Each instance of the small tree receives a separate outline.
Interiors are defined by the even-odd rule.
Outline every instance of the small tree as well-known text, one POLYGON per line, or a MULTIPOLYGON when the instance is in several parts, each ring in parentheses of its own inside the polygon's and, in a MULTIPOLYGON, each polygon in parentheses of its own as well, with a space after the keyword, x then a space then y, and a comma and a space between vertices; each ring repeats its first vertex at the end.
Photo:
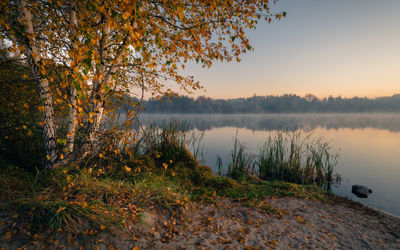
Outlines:
MULTIPOLYGON (((84 143, 75 156, 83 157, 89 153, 99 135, 101 122, 106 114, 111 119, 118 105, 112 105, 127 100, 126 95, 138 88, 157 96, 173 93, 165 83, 172 80, 178 84, 184 91, 189 92, 199 89, 201 85, 189 76, 183 76, 180 72, 188 61, 195 61, 209 68, 214 60, 229 61, 235 59, 239 61, 239 55, 251 49, 244 30, 255 28, 258 21, 262 18, 271 23, 272 18, 280 19, 285 14, 270 15, 269 0, 250 0, 246 1, 224 0, 211 1, 205 0, 146 1, 132 0, 96 0, 92 1, 74 0, 65 1, 43 0, 5 0, 0 3, 1 10, 0 25, 0 39, 9 43, 7 50, 25 60, 29 66, 41 99, 43 122, 43 135, 48 161, 45 168, 51 169, 57 161, 63 158, 57 147, 57 141, 66 142, 65 150, 73 152, 77 124, 86 132, 84 143), (64 139, 57 135, 57 126, 54 116, 54 106, 64 102, 69 106, 68 115, 61 121, 69 125, 64 139)), ((130 124, 132 115, 128 112, 126 126, 130 124)))

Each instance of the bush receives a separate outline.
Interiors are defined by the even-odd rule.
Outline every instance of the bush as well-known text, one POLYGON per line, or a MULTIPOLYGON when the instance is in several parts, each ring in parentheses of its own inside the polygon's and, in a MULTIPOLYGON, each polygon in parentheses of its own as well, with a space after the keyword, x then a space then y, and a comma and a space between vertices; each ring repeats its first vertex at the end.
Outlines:
POLYGON ((28 79, 29 75, 29 70, 22 65, 10 62, 2 62, 0 65, 0 157, 30 171, 35 171, 35 168, 39 168, 43 165, 45 158, 45 152, 42 137, 42 129, 39 123, 41 119, 41 114, 39 110, 40 103, 40 99, 37 93, 35 82, 28 79))

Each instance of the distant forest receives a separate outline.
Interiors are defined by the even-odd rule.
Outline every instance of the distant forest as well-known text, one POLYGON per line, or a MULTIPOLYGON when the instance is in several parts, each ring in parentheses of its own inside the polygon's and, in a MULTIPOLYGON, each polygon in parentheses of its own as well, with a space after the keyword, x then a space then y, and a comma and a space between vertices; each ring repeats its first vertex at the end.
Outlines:
POLYGON ((143 102, 144 112, 149 113, 221 113, 225 114, 238 113, 291 113, 314 112, 400 112, 400 93, 389 97, 369 98, 365 98, 353 97, 355 98, 329 97, 320 99, 313 95, 309 94, 303 97, 292 94, 286 94, 279 96, 255 96, 248 98, 226 99, 215 99, 204 97, 192 98, 185 96, 164 97, 160 99, 151 98, 143 102))

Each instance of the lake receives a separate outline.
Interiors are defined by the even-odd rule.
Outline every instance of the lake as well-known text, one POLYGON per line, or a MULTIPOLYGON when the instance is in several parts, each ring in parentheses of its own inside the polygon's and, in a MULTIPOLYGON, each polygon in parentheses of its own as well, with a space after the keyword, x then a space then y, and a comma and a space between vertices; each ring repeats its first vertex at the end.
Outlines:
POLYGON ((239 140, 245 142, 249 151, 256 152, 269 136, 280 130, 289 131, 303 130, 303 135, 311 134, 316 138, 322 137, 330 143, 333 153, 338 152, 339 158, 336 170, 342 177, 341 183, 332 187, 332 191, 337 194, 390 213, 400 216, 400 114, 351 113, 341 114, 313 114, 308 113, 304 114, 195 114, 191 115, 173 114, 142 114, 141 119, 144 124, 152 123, 157 126, 172 119, 189 122, 192 129, 197 130, 204 133, 201 145, 204 151, 205 163, 213 168, 213 172, 217 172, 217 156, 221 156, 226 167, 233 145, 233 139, 237 132, 239 140), (350 192, 352 184, 364 184, 374 191, 367 199, 360 199, 350 192))

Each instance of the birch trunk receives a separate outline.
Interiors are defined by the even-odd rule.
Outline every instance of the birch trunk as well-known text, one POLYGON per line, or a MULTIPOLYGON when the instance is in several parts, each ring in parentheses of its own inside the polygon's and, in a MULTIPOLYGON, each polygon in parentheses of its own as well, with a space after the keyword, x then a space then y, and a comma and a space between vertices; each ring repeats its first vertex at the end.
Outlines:
POLYGON ((93 117, 93 122, 88 132, 88 137, 89 143, 93 143, 99 130, 101 122, 103 117, 104 107, 104 101, 101 92, 102 85, 107 82, 103 78, 107 68, 106 66, 106 62, 108 54, 106 49, 107 43, 107 38, 110 32, 110 28, 109 28, 106 20, 103 25, 102 31, 103 35, 102 39, 100 43, 100 55, 101 65, 100 69, 98 73, 99 78, 95 81, 92 98, 93 101, 92 110, 95 114, 93 117))
POLYGON ((85 143, 83 147, 83 151, 81 157, 85 157, 89 154, 96 139, 97 138, 102 119, 103 119, 104 107, 104 101, 101 92, 102 85, 104 82, 103 75, 106 70, 106 66, 107 52, 106 48, 107 42, 107 37, 110 33, 110 29, 107 24, 107 20, 104 20, 102 31, 102 38, 100 42, 99 52, 101 65, 96 74, 98 77, 93 83, 93 87, 91 97, 91 106, 90 113, 94 113, 92 122, 87 122, 88 129, 87 130, 87 137, 85 143))
POLYGON ((76 107, 77 100, 76 99, 77 92, 74 86, 70 86, 70 101, 71 107, 69 108, 68 125, 67 144, 68 151, 71 153, 74 151, 75 138, 76 128, 76 116, 77 112, 76 107))
POLYGON ((39 70, 39 49, 37 48, 31 13, 28 8, 25 1, 20 1, 21 15, 26 27, 29 36, 25 36, 21 42, 25 49, 25 53, 34 79, 36 83, 43 106, 43 110, 42 114, 44 123, 43 128, 43 137, 47 155, 47 161, 44 169, 52 169, 57 160, 56 129, 54 121, 54 115, 53 102, 49 87, 48 80, 42 77, 39 70))
POLYGON ((104 104, 105 102, 102 96, 101 91, 102 85, 107 84, 112 80, 112 75, 116 72, 121 61, 124 55, 124 51, 125 41, 123 43, 118 54, 117 55, 112 66, 107 67, 106 62, 108 54, 106 49, 107 45, 107 37, 110 33, 110 29, 105 20, 102 31, 103 35, 102 41, 100 43, 100 47, 99 51, 101 60, 101 66, 97 74, 103 76, 103 78, 99 78, 94 82, 93 86, 93 90, 91 98, 93 103, 91 111, 94 113, 93 120, 87 132, 87 142, 84 148, 83 158, 90 152, 90 149, 93 144, 98 136, 99 130, 104 113, 104 104))
MULTIPOLYGON (((76 128, 76 113, 77 115, 76 106, 77 101, 76 98, 77 92, 73 84, 71 84, 70 91, 70 103, 71 105, 69 109, 68 126, 67 143, 67 147, 70 153, 74 151, 75 136, 76 128)), ((71 46, 72 50, 75 50, 76 48, 75 42, 74 42, 76 38, 75 33, 75 29, 77 20, 76 17, 76 8, 75 1, 73 0, 71 2, 71 19, 70 17, 71 25, 71 46)))

